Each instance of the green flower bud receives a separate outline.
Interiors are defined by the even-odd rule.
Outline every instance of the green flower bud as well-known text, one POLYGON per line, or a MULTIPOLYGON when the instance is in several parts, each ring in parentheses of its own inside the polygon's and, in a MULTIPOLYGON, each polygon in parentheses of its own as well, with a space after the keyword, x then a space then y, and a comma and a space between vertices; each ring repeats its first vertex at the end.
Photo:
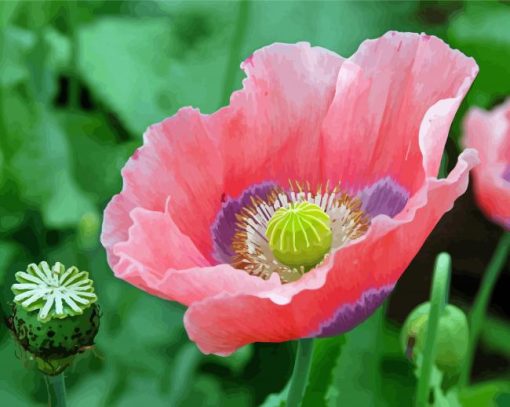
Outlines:
MULTIPOLYGON (((435 363, 439 369, 445 372, 455 372, 462 366, 468 350, 469 332, 467 319, 463 311, 457 307, 452 305, 447 305, 439 319, 439 324, 436 339, 436 352, 435 363)), ((408 357, 414 360, 418 354, 422 353, 424 349, 427 333, 427 325, 430 309, 430 303, 427 302, 416 307, 407 318, 401 333, 401 341, 404 351, 408 357)))
POLYGON ((330 250, 332 241, 331 221, 328 214, 323 211, 318 205, 307 202, 292 203, 289 207, 278 209, 269 221, 266 233, 272 251, 276 259, 287 266, 294 268, 302 268, 309 270, 318 264, 330 250))
POLYGON ((11 327, 20 345, 34 356, 38 363, 39 369, 50 375, 59 373, 69 365, 73 356, 94 344, 94 340, 99 328, 99 310, 95 302, 97 298, 94 292, 93 282, 88 277, 88 272, 81 272, 75 267, 71 267, 66 270, 62 264, 57 262, 51 269, 46 262, 42 262, 38 265, 34 264, 29 265, 26 272, 16 272, 17 283, 13 285, 11 289, 15 295, 13 313, 11 320, 11 327))

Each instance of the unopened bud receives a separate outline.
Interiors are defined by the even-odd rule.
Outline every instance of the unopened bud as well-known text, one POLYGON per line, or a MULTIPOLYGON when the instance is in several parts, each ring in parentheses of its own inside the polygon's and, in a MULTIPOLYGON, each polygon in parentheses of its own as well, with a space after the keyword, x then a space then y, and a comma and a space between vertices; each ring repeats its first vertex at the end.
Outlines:
MULTIPOLYGON (((469 334, 467 318, 462 310, 455 306, 451 305, 447 305, 440 317, 439 322, 436 339, 436 350, 435 363, 440 370, 451 372, 458 370, 462 365, 468 350, 469 334)), ((401 333, 401 340, 404 351, 409 358, 416 361, 416 356, 423 352, 427 334, 427 326, 430 310, 430 303, 427 302, 416 307, 407 318, 401 333)))

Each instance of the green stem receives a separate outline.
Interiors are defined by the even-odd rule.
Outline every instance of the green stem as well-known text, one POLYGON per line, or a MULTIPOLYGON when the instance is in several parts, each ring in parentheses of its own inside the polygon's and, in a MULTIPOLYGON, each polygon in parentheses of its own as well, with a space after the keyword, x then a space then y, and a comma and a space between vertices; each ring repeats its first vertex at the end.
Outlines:
POLYGON ((66 407, 66 390, 64 374, 60 372, 60 374, 52 376, 48 375, 44 375, 47 387, 48 395, 48 403, 49 407, 66 407))
POLYGON ((313 338, 299 339, 295 364, 287 399, 287 407, 298 407, 301 403, 308 380, 313 352, 313 338))
POLYGON ((221 99, 221 103, 223 106, 229 104, 230 94, 232 93, 235 81, 237 71, 239 66, 241 50, 246 32, 249 10, 249 0, 241 0, 238 6, 238 16, 236 20, 236 26, 232 40, 229 57, 227 64, 226 73, 223 90, 223 94, 221 99))
POLYGON ((423 407, 428 406, 428 402, 430 389, 430 382, 432 370, 435 358, 436 344, 436 337, 439 324, 439 319, 448 300, 451 260, 450 256, 446 253, 441 253, 436 260, 433 281, 431 296, 431 305, 429 317, 427 325, 425 342, 417 388, 416 401, 416 407, 423 407))
POLYGON ((504 232, 490 261, 483 275, 480 288, 475 298, 474 303, 469 316, 470 328, 470 339, 467 357, 461 373, 460 382, 461 387, 469 384, 469 379, 472 367, 474 356, 478 341, 486 314, 488 306, 492 293, 501 271, 506 263, 506 261, 510 247, 510 232, 504 232))

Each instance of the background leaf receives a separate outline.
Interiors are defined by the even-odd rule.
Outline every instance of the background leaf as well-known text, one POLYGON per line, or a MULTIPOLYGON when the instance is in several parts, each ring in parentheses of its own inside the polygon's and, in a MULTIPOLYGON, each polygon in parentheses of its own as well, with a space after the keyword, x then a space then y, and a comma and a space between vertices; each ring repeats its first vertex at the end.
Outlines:
POLYGON ((196 8, 179 10, 172 16, 140 21, 133 19, 105 18, 81 29, 79 33, 79 70, 93 90, 120 118, 134 136, 140 136, 150 124, 160 121, 176 112, 179 107, 188 105, 199 106, 206 112, 214 110, 218 105, 221 92, 222 74, 225 68, 226 54, 217 46, 228 37, 229 27, 232 16, 231 8, 220 4, 218 9, 211 13, 196 8), (102 40, 108 38, 108 43, 102 40), (183 41, 190 43, 189 47, 183 41), (96 64, 99 59, 102 63, 96 64))
POLYGON ((448 30, 448 38, 452 45, 460 48, 466 53, 475 58, 480 67, 480 72, 468 97, 469 100, 486 107, 488 106, 492 98, 504 97, 510 93, 510 81, 500 80, 508 74, 508 65, 504 62, 510 58, 510 32, 507 28, 510 23, 510 10, 506 5, 490 2, 486 5, 481 3, 473 2, 467 4, 465 9, 454 18, 448 30))
POLYGON ((327 405, 329 401, 329 393, 334 377, 334 372, 346 342, 345 336, 340 336, 315 340, 312 358, 312 362, 308 384, 306 388, 302 403, 302 407, 310 406, 327 405))

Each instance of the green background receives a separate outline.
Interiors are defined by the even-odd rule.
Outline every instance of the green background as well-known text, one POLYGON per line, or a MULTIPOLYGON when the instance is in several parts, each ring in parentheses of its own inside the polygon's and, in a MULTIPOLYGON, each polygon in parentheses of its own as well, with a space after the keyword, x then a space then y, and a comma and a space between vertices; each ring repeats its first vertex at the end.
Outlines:
MULTIPOLYGON (((138 145, 147 126, 175 113, 180 106, 192 105, 210 113, 227 103, 231 91, 241 86, 240 62, 258 48, 274 42, 308 41, 349 57, 364 39, 377 37, 390 29, 435 34, 476 59, 482 70, 455 121, 447 149, 452 162, 457 151, 460 119, 469 105, 492 107, 510 93, 510 6, 497 2, 172 2, 152 1, 8 2, 0 2, 0 275, 2 311, 9 314, 13 274, 31 262, 58 261, 90 271, 96 285, 103 314, 96 350, 83 355, 67 373, 70 406, 174 406, 258 406, 270 393, 278 393, 288 380, 293 364, 293 344, 259 344, 245 347, 229 358, 201 355, 188 339, 182 325, 183 306, 154 298, 113 277, 98 239, 104 206, 121 187, 120 168, 138 145)), ((381 312, 348 335, 340 353, 338 342, 323 341, 319 350, 326 353, 326 366, 317 366, 316 393, 307 394, 304 405, 383 406, 407 405, 415 388, 413 369, 399 349, 396 323, 384 320, 381 312)), ((0 327, 0 405, 5 406, 46 405, 46 392, 42 378, 32 370, 25 354, 16 346, 5 326, 0 327)), ((490 363, 480 363, 476 375, 480 380, 498 378, 465 392, 465 406, 491 406, 487 400, 509 388, 510 329, 504 320, 491 318, 484 333, 483 354, 505 361, 496 372, 490 363)), ((471 298, 460 290, 453 297, 468 304, 471 298)), ((414 297, 405 314, 425 297, 414 297)), ((508 397, 498 397, 497 405, 508 403, 508 397)), ((482 235, 489 226, 485 224, 478 230, 482 235)), ((276 395, 267 404, 279 404, 276 395)))

